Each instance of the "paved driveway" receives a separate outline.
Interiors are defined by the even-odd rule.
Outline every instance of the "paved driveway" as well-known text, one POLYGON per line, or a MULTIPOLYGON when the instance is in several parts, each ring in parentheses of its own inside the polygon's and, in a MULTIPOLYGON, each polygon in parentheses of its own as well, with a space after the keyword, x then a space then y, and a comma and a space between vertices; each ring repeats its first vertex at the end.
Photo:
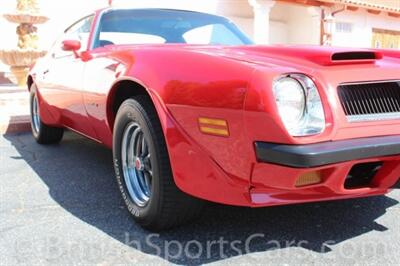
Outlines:
POLYGON ((68 132, 61 144, 47 147, 37 145, 29 134, 0 136, 0 265, 29 264, 75 264, 94 265, 175 263, 180 264, 199 264, 206 263, 229 264, 235 263, 252 264, 317 264, 400 265, 400 233, 400 189, 396 189, 387 196, 362 199, 259 209, 251 209, 212 205, 205 210, 202 218, 197 222, 169 232, 154 234, 143 230, 134 223, 124 207, 114 180, 111 152, 99 145, 68 132))

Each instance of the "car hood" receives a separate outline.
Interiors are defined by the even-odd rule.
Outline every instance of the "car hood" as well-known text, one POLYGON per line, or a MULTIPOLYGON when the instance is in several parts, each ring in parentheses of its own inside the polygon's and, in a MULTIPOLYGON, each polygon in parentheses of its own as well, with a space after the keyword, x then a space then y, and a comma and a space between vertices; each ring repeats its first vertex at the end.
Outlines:
POLYGON ((311 66, 315 68, 319 66, 324 67, 331 66, 355 64, 373 64, 387 57, 392 60, 400 58, 400 52, 396 51, 369 49, 348 48, 321 46, 310 45, 306 46, 291 46, 279 45, 275 46, 259 45, 233 46, 207 45, 171 44, 157 44, 155 45, 112 45, 107 48, 111 50, 125 50, 143 48, 148 49, 186 51, 205 53, 211 56, 217 56, 254 64, 267 65, 274 63, 279 64, 283 66, 288 65, 311 66))
POLYGON ((286 73, 293 72, 308 73, 332 82, 350 82, 363 81, 366 77, 370 80, 399 79, 398 73, 400 52, 392 51, 382 51, 370 49, 363 49, 311 46, 270 46, 254 45, 252 46, 218 47, 210 47, 196 48, 196 50, 216 56, 228 58, 232 60, 238 60, 244 63, 251 64, 256 68, 265 67, 266 71, 281 72, 286 73))
POLYGON ((236 61, 240 63, 247 64, 256 68, 263 68, 267 71, 279 72, 283 73, 296 72, 312 74, 332 80, 346 76, 346 80, 341 80, 349 82, 363 80, 367 77, 371 78, 372 72, 375 80, 393 79, 398 78, 399 56, 400 52, 392 51, 368 49, 330 47, 324 46, 286 46, 282 45, 276 46, 257 45, 239 46, 201 45, 175 44, 157 44, 155 45, 113 45, 105 48, 116 52, 140 50, 161 51, 172 53, 177 56, 181 53, 199 53, 223 59, 236 61))
POLYGON ((278 60, 282 65, 296 63, 302 66, 306 65, 323 67, 330 66, 353 64, 373 64, 377 61, 383 59, 383 52, 377 51, 370 49, 357 49, 332 47, 314 46, 273 46, 253 45, 251 46, 234 46, 230 47, 226 46, 195 47, 187 48, 229 58, 252 63, 266 65, 270 64, 272 59, 278 60))

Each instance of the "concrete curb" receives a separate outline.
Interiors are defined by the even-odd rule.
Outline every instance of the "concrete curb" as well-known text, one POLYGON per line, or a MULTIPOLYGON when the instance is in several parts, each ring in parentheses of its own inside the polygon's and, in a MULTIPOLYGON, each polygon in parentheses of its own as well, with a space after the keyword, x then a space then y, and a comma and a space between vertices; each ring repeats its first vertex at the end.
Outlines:
POLYGON ((23 132, 27 132, 31 131, 30 121, 30 117, 27 115, 23 115, 25 116, 15 116, 9 119, 11 120, 7 122, 0 122, 0 134, 4 135, 9 134, 14 134, 23 132))

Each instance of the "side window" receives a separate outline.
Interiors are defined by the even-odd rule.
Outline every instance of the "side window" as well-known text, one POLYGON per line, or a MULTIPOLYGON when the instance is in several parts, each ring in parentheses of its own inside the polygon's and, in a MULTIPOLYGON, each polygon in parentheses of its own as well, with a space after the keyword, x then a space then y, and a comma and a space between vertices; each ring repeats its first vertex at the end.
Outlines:
POLYGON ((89 16, 79 21, 66 30, 64 39, 79 40, 81 43, 81 50, 86 50, 87 48, 89 38, 90 34, 91 26, 93 22, 94 16, 89 16))
POLYGON ((91 27, 92 23, 93 23, 94 15, 91 15, 80 20, 65 30, 64 34, 58 39, 54 45, 52 51, 53 57, 60 58, 58 57, 63 57, 72 55, 72 52, 67 52, 62 50, 62 42, 65 40, 79 40, 81 43, 81 51, 87 50, 91 27))

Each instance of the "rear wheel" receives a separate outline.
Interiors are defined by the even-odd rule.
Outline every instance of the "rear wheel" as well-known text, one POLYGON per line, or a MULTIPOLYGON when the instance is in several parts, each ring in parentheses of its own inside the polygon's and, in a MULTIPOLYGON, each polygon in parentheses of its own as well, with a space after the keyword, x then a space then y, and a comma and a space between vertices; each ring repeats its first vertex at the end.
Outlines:
POLYGON ((132 99, 125 100, 119 109, 115 121, 113 143, 113 154, 115 171, 120 190, 128 209, 138 223, 148 229, 157 231, 173 227, 189 221, 198 215, 202 206, 202 202, 180 191, 175 184, 173 178, 166 146, 160 123, 156 112, 150 99, 145 96, 139 96, 132 99))
POLYGON ((33 84, 30 90, 30 117, 32 134, 36 141, 41 144, 51 144, 60 142, 63 136, 64 130, 61 128, 48 126, 41 121, 40 113, 40 109, 39 98, 37 92, 36 86, 33 84))

